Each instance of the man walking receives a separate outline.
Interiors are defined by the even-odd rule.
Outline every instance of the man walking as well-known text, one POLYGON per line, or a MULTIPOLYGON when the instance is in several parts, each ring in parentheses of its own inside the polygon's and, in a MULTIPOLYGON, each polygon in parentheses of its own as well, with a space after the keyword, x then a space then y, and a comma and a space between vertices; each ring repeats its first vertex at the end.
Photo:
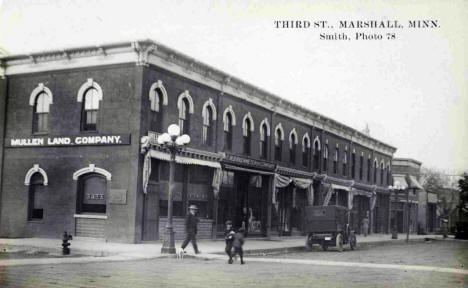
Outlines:
POLYGON ((183 251, 191 240, 195 254, 199 254, 201 253, 198 249, 196 241, 197 227, 199 220, 196 215, 195 215, 198 209, 195 205, 190 205, 189 209, 189 213, 187 215, 185 222, 186 233, 186 237, 182 244, 181 249, 182 247, 183 251))
POLYGON ((369 228, 369 211, 366 211, 366 215, 362 220, 361 226, 362 230, 362 235, 363 233, 365 237, 367 236, 369 228))

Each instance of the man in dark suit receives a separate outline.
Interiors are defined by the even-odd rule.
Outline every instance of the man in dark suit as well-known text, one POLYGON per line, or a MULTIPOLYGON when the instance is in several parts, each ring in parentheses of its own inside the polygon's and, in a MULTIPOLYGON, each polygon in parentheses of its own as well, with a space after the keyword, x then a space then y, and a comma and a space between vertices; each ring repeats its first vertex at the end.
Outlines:
POLYGON ((182 247, 183 251, 191 240, 193 247, 195 254, 197 254, 201 253, 198 249, 196 241, 197 227, 199 220, 196 215, 197 210, 198 210, 196 206, 194 205, 190 205, 189 210, 189 212, 186 217, 185 223, 186 233, 186 237, 182 244, 181 249, 182 247))

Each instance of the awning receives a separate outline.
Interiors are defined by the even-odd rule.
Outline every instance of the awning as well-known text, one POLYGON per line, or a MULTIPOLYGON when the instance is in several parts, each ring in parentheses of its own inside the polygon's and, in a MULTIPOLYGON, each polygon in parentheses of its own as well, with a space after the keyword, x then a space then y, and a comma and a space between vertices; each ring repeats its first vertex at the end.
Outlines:
POLYGON ((415 176, 409 175, 410 184, 410 188, 416 188, 421 190, 425 190, 424 189, 417 180, 415 176))
POLYGON ((257 174, 266 175, 272 175, 275 173, 271 172, 263 171, 259 170, 244 168, 242 167, 225 164, 224 165, 224 169, 228 170, 232 170, 246 172, 257 174))
POLYGON ((353 195, 362 195, 368 197, 372 197, 373 193, 368 191, 365 191, 354 188, 352 188, 353 195))
MULTIPOLYGON (((182 156, 176 155, 175 160, 175 162, 179 164, 192 165, 197 165, 220 169, 222 165, 218 162, 199 159, 186 157, 182 156)), ((167 153, 155 150, 150 150, 150 156, 153 158, 166 161, 170 161, 171 157, 169 153, 167 153)))
POLYGON ((333 183, 331 184, 333 189, 338 189, 348 191, 352 190, 351 189, 350 187, 341 185, 333 184, 333 183))
POLYGON ((400 188, 404 189, 408 188, 408 184, 406 180, 404 175, 393 175, 393 186, 398 187, 402 187, 400 188))

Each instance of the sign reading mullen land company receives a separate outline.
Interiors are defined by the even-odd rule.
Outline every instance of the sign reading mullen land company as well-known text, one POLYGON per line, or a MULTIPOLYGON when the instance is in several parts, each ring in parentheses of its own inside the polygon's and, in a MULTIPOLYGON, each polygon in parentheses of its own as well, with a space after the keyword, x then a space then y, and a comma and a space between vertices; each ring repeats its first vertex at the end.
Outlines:
POLYGON ((119 145, 130 145, 130 135, 114 134, 116 135, 90 135, 68 136, 49 136, 39 137, 17 138, 11 138, 7 139, 5 147, 47 147, 70 146, 96 146, 119 145))

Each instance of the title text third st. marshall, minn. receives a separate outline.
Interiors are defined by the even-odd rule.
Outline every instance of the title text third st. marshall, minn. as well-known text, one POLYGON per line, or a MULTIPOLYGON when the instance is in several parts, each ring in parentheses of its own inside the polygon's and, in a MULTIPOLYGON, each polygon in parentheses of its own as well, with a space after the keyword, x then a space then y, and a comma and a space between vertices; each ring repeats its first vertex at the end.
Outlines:
POLYGON ((328 30, 325 32, 321 32, 318 36, 320 40, 395 40, 397 36, 396 32, 402 29, 436 29, 441 27, 437 20, 433 19, 421 19, 419 20, 409 20, 400 22, 399 20, 340 20, 336 22, 333 22, 325 20, 317 20, 313 21, 307 20, 274 20, 274 29, 310 29, 319 30, 317 29, 328 30))

